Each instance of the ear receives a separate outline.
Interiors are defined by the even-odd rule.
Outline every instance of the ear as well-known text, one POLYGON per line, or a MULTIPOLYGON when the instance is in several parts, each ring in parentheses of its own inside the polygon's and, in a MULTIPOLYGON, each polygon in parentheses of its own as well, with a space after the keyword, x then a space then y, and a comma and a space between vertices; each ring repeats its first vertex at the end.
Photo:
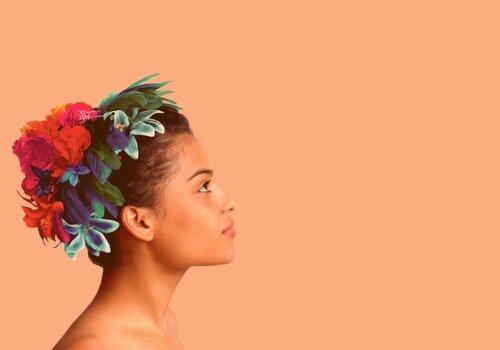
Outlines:
POLYGON ((143 207, 138 207, 130 205, 127 205, 122 208, 121 215, 121 222, 124 227, 134 236, 139 239, 147 241, 151 241, 154 237, 155 231, 156 218, 152 209, 143 207))

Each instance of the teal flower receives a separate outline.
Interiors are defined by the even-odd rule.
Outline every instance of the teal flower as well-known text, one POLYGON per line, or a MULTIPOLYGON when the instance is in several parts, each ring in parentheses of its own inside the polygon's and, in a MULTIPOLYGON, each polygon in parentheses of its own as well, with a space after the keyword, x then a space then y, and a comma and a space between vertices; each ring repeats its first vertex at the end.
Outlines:
POLYGON ((97 216, 96 212, 94 210, 89 216, 87 224, 68 224, 65 220, 61 218, 64 227, 70 235, 75 236, 70 242, 65 244, 64 249, 67 255, 71 260, 75 260, 78 252, 83 249, 84 245, 87 245, 92 254, 99 256, 100 251, 110 253, 110 246, 103 233, 113 232, 119 227, 119 223, 116 221, 102 218, 97 216))
MULTIPOLYGON (((139 154, 137 142, 134 135, 139 135, 151 137, 155 136, 155 132, 162 134, 164 133, 164 126, 157 120, 149 118, 156 113, 164 113, 160 110, 146 110, 138 113, 139 107, 132 107, 132 116, 128 116, 123 110, 116 110, 104 113, 102 118, 105 119, 110 115, 113 120, 113 127, 117 129, 120 132, 126 135, 128 130, 128 137, 129 141, 127 146, 123 149, 132 159, 137 159, 139 154)), ((120 147, 112 145, 116 153, 121 151, 120 147)), ((110 139, 116 139, 116 137, 108 137, 108 144, 110 139)))
POLYGON ((78 166, 70 166, 66 167, 65 171, 62 176, 61 178, 61 182, 69 181, 70 184, 74 187, 77 185, 78 181, 78 175, 84 175, 90 173, 90 169, 84 165, 80 163, 78 166))

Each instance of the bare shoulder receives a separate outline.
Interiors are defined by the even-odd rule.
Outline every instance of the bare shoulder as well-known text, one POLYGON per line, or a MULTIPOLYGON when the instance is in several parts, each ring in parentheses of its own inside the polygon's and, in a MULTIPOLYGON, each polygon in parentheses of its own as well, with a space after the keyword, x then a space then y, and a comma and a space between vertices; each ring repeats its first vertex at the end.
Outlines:
POLYGON ((88 312, 83 314, 75 320, 52 350, 64 350, 97 349, 103 350, 112 349, 183 349, 178 346, 179 342, 176 335, 176 323, 175 314, 169 309, 165 317, 165 321, 170 337, 165 338, 156 332, 138 329, 136 326, 133 327, 122 319, 113 318, 102 316, 106 313, 88 312))
POLYGON ((99 335, 92 335, 64 336, 51 350, 84 350, 93 349, 106 350, 110 349, 114 350, 119 349, 148 349, 152 350, 157 349, 177 349, 176 343, 169 339, 163 339, 156 334, 149 332, 133 330, 120 330, 116 329, 112 331, 104 331, 99 333, 99 335))
POLYGON ((57 344, 52 350, 86 350, 93 349, 106 350, 129 349, 176 349, 170 345, 157 337, 144 335, 139 333, 132 335, 124 334, 120 336, 103 337, 99 338, 90 336, 81 337, 65 340, 57 344))
POLYGON ((90 336, 83 336, 76 338, 71 338, 63 340, 63 339, 54 346, 52 350, 74 350, 95 349, 101 349, 105 350, 112 349, 109 345, 106 344, 102 341, 94 337, 90 336))

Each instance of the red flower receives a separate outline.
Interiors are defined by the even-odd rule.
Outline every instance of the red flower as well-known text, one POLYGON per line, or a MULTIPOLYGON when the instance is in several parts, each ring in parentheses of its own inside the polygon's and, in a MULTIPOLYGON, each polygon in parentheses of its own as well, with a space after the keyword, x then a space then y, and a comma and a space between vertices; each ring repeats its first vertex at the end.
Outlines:
POLYGON ((58 131, 53 140, 56 150, 65 160, 66 165, 76 166, 83 160, 83 151, 90 147, 91 143, 91 136, 87 129, 80 125, 72 127, 65 127, 58 131))
POLYGON ((28 227, 37 227, 42 240, 50 238, 55 241, 56 235, 63 243, 69 242, 70 239, 69 234, 63 227, 60 216, 64 211, 64 204, 60 201, 56 201, 52 203, 47 203, 40 201, 35 203, 36 209, 33 209, 22 205, 22 207, 26 215, 23 219, 28 227))

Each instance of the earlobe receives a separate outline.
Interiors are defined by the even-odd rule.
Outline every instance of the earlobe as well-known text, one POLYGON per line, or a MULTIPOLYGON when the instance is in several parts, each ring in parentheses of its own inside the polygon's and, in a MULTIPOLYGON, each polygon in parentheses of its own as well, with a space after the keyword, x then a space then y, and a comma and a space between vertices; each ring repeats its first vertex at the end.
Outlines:
POLYGON ((151 216, 147 208, 140 208, 133 206, 126 205, 122 210, 121 217, 122 223, 130 234, 141 240, 150 241, 153 239, 154 235, 153 230, 153 226, 151 220, 151 216))

